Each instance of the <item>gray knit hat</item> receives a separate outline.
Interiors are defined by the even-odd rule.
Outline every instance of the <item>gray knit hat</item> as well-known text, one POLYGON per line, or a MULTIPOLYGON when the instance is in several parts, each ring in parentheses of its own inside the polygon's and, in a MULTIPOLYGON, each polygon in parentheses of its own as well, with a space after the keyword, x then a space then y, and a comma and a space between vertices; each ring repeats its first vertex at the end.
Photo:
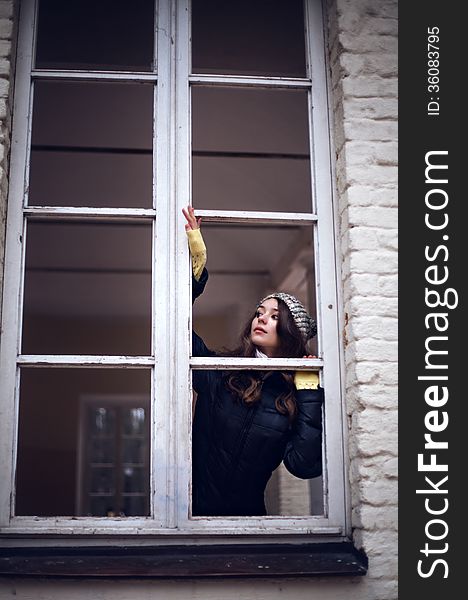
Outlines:
POLYGON ((289 294, 281 292, 275 292, 263 298, 258 305, 259 307, 266 299, 274 298, 282 300, 287 306, 299 331, 300 331, 305 342, 314 337, 317 332, 316 322, 307 312, 302 303, 295 297, 289 294))

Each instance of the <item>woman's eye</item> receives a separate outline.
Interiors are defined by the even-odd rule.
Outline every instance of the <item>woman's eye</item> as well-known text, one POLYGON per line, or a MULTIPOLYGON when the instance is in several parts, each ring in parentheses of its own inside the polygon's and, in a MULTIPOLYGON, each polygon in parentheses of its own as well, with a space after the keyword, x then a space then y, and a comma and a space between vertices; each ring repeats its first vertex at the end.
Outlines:
POLYGON ((259 318, 260 317, 262 313, 260 311, 256 311, 255 316, 257 318, 259 318))
POLYGON ((278 316, 277 314, 273 314, 272 317, 272 319, 277 320, 278 320, 278 316))

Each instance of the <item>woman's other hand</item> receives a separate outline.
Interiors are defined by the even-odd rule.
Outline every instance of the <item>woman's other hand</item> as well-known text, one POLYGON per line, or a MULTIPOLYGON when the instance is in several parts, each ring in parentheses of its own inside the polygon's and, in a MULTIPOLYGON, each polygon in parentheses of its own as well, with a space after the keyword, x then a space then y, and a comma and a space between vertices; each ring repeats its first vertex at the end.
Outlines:
POLYGON ((187 206, 187 208, 183 208, 182 211, 187 222, 185 225, 185 230, 188 231, 193 230, 200 229, 201 225, 201 217, 196 218, 194 212, 194 208, 191 206, 187 206))

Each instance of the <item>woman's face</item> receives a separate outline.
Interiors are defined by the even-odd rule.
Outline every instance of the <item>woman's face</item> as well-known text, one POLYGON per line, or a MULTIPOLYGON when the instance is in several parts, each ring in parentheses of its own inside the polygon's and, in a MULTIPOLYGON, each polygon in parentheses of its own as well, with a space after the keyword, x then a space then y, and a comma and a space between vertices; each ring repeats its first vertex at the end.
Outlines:
POLYGON ((278 309, 278 302, 276 298, 271 298, 264 301, 258 308, 251 325, 251 339, 254 345, 258 347, 265 354, 270 357, 274 357, 280 345, 280 341, 277 331, 277 325, 279 316, 278 309))

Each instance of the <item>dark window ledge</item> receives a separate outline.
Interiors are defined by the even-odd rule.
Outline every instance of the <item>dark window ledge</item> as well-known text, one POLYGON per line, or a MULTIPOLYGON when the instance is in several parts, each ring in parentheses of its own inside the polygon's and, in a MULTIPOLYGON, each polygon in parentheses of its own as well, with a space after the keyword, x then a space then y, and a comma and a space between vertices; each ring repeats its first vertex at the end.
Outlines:
POLYGON ((256 577, 303 577, 333 575, 365 575, 367 571, 367 557, 348 542, 341 543, 208 545, 199 545, 140 547, 127 547, 21 548, 0 548, 0 576, 73 577, 143 578, 256 577))

